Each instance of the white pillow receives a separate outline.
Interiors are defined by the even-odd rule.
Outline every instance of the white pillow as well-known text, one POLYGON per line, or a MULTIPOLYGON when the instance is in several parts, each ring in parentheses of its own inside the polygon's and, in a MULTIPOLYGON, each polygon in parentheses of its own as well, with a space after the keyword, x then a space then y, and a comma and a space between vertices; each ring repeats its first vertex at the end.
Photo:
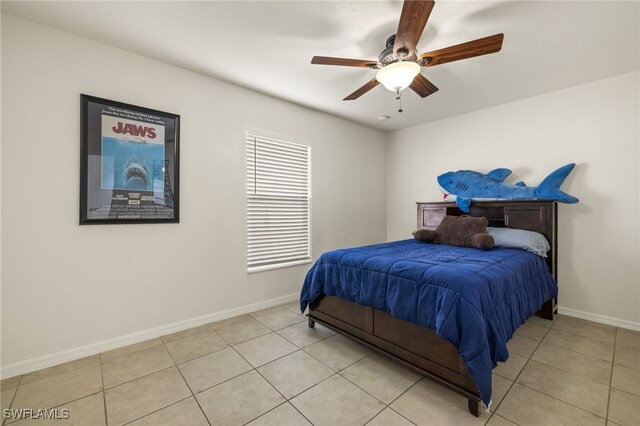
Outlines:
POLYGON ((501 247, 520 248, 531 252, 543 257, 547 258, 547 253, 550 249, 550 245, 546 239, 542 234, 536 232, 524 230, 508 228, 503 228, 487 227, 487 233, 493 236, 496 247, 501 247))

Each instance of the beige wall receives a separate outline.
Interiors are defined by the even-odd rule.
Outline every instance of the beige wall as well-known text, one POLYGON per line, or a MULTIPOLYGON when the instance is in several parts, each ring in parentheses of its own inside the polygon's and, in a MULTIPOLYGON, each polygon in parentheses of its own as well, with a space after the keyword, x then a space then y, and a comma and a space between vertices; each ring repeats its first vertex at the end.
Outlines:
POLYGON ((2 19, 2 269, 1 307, 2 363, 3 367, 27 366, 29 360, 46 362, 53 353, 73 358, 74 349, 107 341, 118 344, 119 337, 298 292, 309 265, 247 275, 246 267, 244 130, 249 127, 288 135, 312 147, 312 225, 314 257, 329 249, 384 241, 386 234, 385 164, 385 137, 383 133, 95 42, 3 14, 2 19), (79 178, 79 118, 80 92, 181 114, 181 224, 78 226, 79 178), (361 205, 367 205, 368 215, 361 215, 361 205))
POLYGON ((514 171, 508 182, 523 180, 529 185, 536 185, 549 173, 559 166, 572 162, 579 164, 562 186, 564 191, 581 198, 578 205, 559 205, 559 264, 560 306, 566 313, 633 327, 640 327, 639 182, 639 72, 634 72, 540 96, 393 132, 388 135, 387 158, 387 190, 388 240, 408 238, 416 222, 415 202, 443 199, 436 183, 436 176, 450 170, 468 169, 486 172, 494 168, 507 167, 514 171))

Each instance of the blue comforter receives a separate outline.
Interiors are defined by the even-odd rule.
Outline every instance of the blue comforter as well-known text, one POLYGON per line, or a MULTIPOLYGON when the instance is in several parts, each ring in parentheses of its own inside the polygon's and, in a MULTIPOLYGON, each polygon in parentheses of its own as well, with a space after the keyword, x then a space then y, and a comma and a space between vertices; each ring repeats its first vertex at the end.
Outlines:
POLYGON ((491 399, 491 372, 498 361, 506 361, 508 357, 506 343, 520 324, 537 311, 544 302, 557 295, 557 286, 543 258, 521 249, 497 248, 488 251, 444 245, 429 244, 412 239, 328 252, 321 256, 307 274, 301 293, 301 309, 324 296, 332 296, 387 312, 400 319, 413 322, 435 330, 438 335, 452 343, 463 358, 478 388, 481 399, 488 406, 491 399))

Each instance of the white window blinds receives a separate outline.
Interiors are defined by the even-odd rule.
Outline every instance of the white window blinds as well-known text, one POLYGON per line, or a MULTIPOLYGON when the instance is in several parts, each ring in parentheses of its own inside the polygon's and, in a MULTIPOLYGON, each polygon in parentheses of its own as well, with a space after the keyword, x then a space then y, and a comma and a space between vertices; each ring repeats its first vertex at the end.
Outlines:
POLYGON ((248 266, 249 272, 286 266, 310 261, 310 147, 262 136, 247 132, 246 144, 247 156, 247 220, 248 266))

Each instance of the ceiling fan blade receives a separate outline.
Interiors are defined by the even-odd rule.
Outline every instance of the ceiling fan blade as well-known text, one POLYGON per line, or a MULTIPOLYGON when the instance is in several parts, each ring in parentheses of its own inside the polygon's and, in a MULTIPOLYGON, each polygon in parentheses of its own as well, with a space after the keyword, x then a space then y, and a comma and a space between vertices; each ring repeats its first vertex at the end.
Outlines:
POLYGON ((380 83, 374 78, 361 87, 351 94, 343 99, 344 100, 354 100, 358 98, 375 87, 380 83))
POLYGON ((425 66, 428 67, 441 64, 493 53, 500 51, 503 43, 504 35, 501 33, 464 43, 423 54, 418 61, 420 63, 421 61, 428 60, 425 66))
POLYGON ((434 5, 434 0, 405 0, 403 6, 394 44, 393 51, 397 57, 400 50, 406 50, 406 55, 410 56, 415 53, 416 46, 424 29, 434 5))
POLYGON ((420 96, 424 98, 440 90, 432 83, 422 75, 418 74, 411 83, 409 87, 420 96))
POLYGON ((319 56, 314 56, 311 61, 312 64, 331 65, 343 66, 360 67, 373 68, 377 68, 378 62, 376 61, 354 59, 342 58, 327 57, 319 56))

